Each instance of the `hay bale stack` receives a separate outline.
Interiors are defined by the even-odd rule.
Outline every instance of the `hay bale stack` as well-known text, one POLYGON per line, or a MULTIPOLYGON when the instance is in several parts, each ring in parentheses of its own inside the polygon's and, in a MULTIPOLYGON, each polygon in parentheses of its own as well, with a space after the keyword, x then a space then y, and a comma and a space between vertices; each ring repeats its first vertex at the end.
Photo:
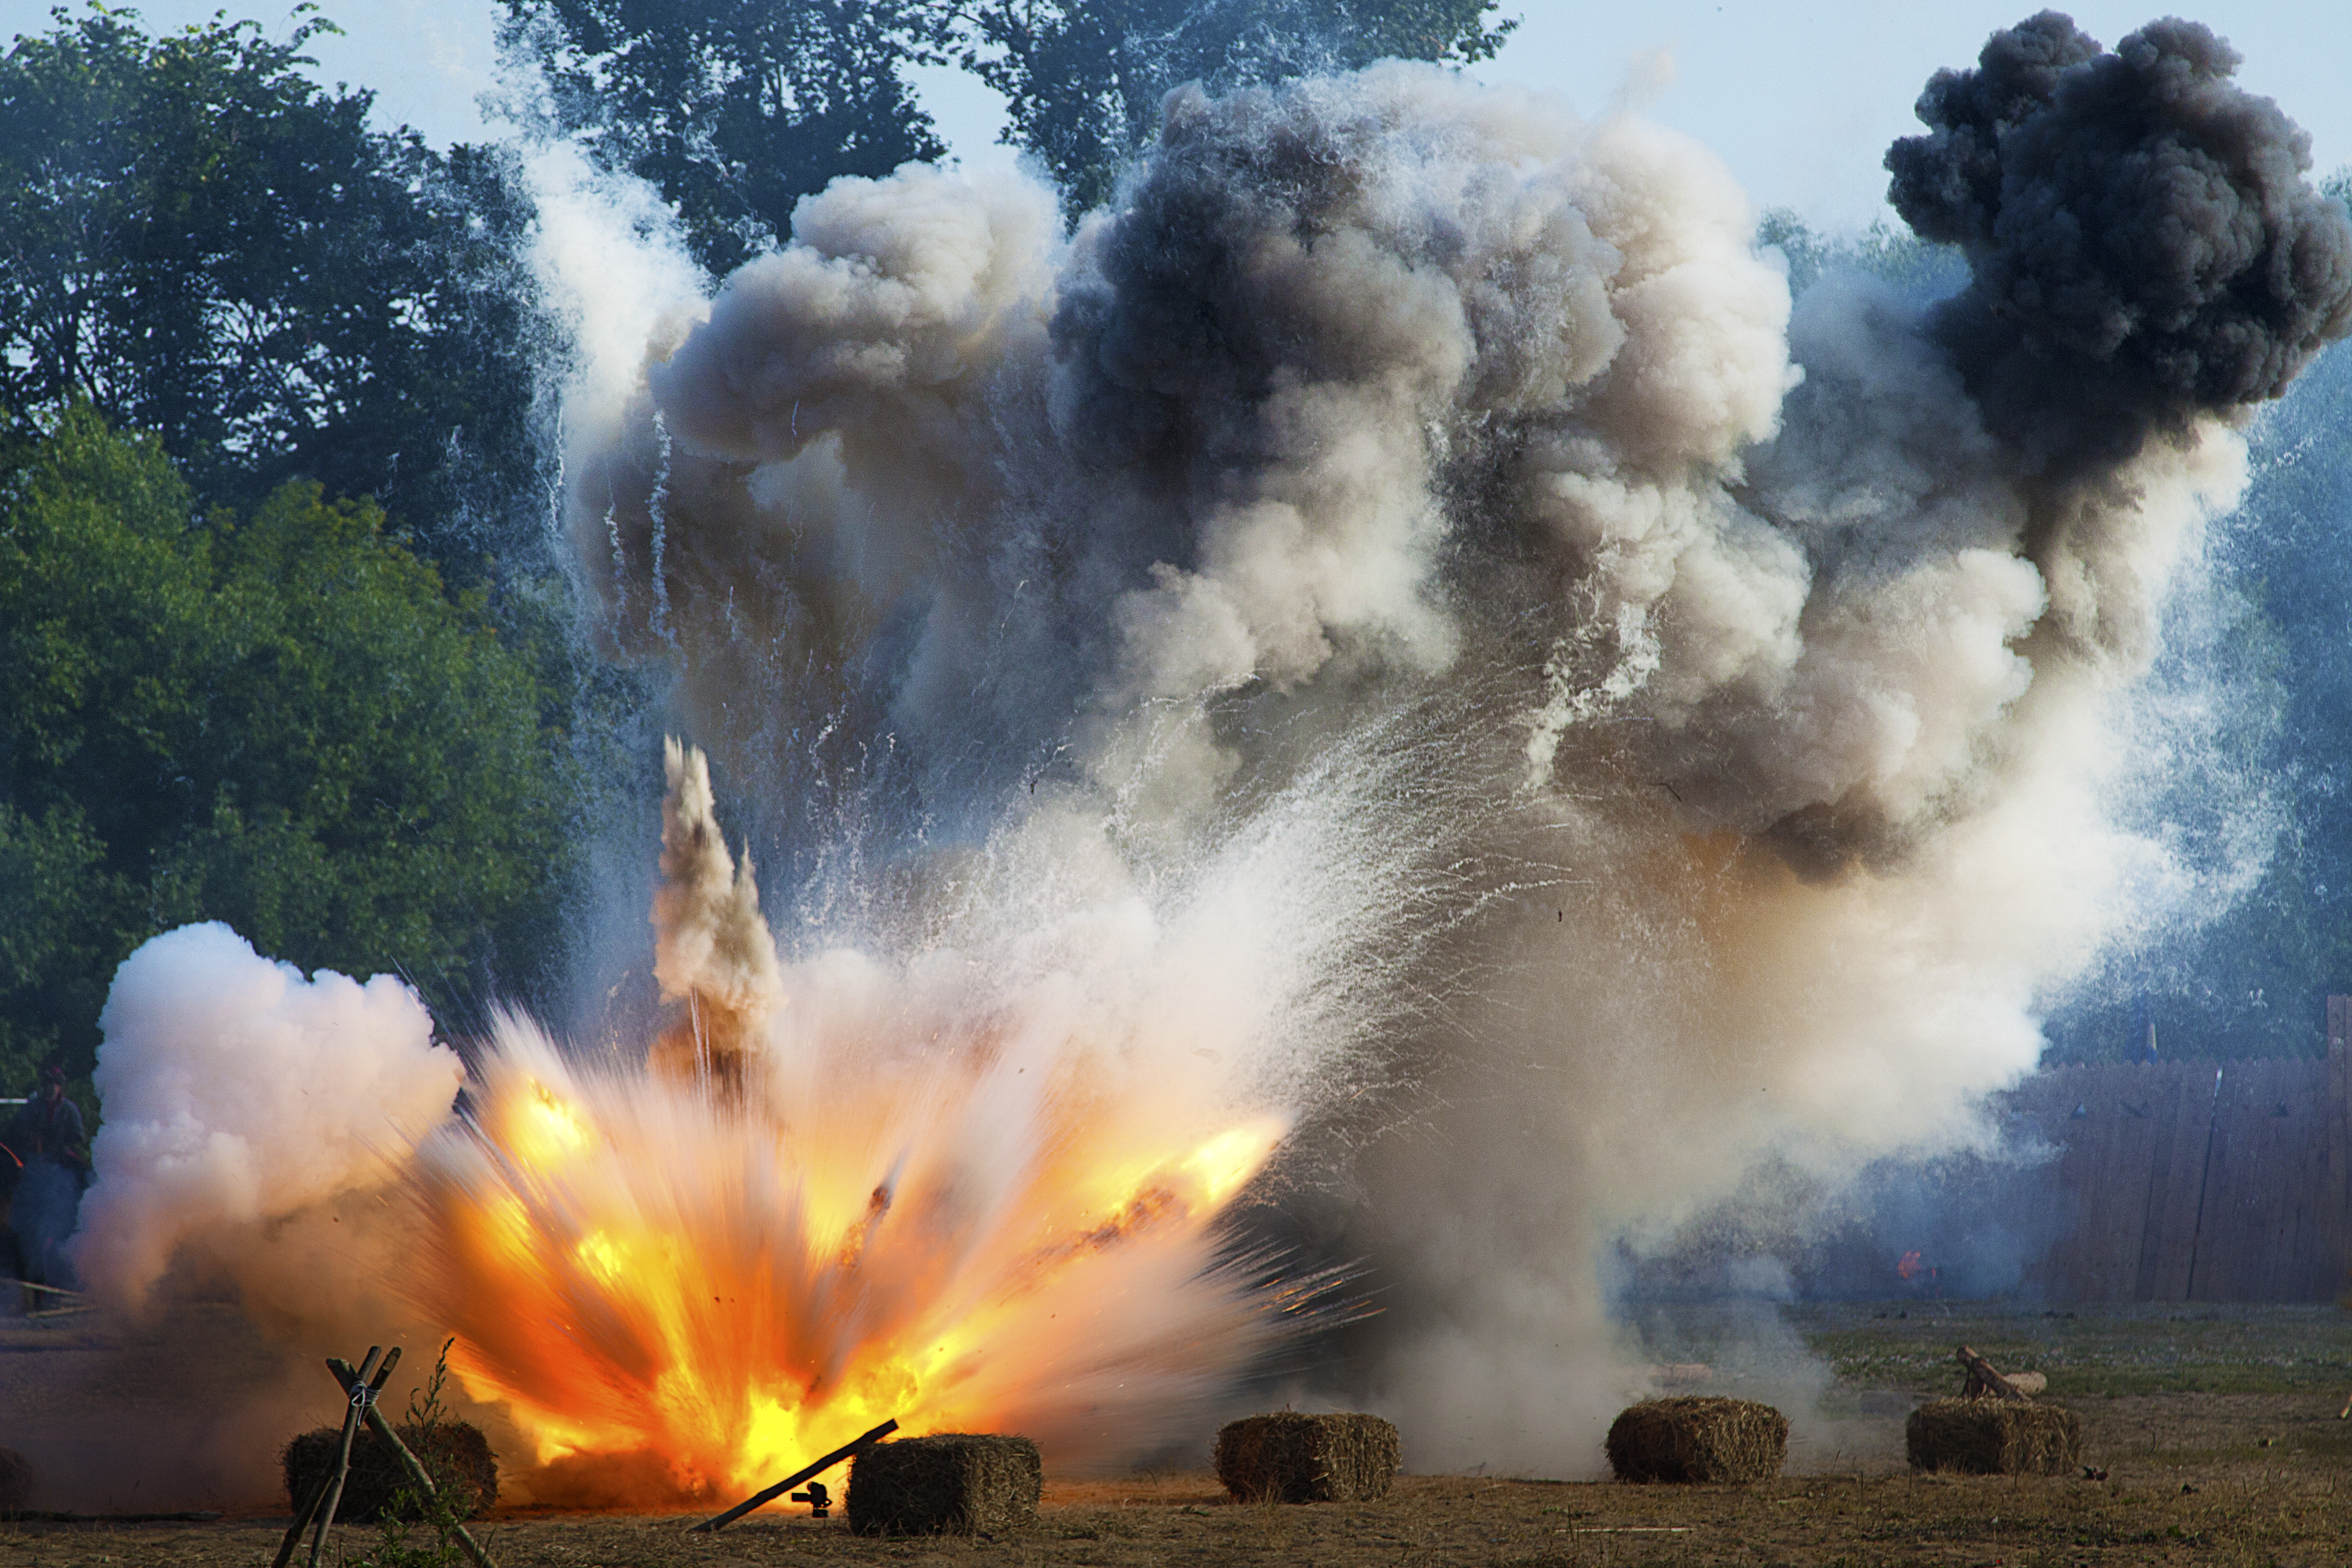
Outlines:
POLYGON ((1779 1410, 1760 1403, 1717 1396, 1682 1396, 1641 1402, 1621 1412, 1608 1434, 1605 1447, 1613 1472, 1620 1481, 1682 1483, 1700 1482, 1752 1483, 1776 1478, 1785 1461, 1789 1422, 1779 1410))
POLYGON ((29 1508, 34 1489, 34 1471, 25 1457, 14 1449, 0 1447, 0 1513, 22 1511, 29 1508))
POLYGON ((1398 1433, 1392 1423, 1375 1415, 1351 1413, 1310 1414, 1286 1412, 1254 1416, 1228 1424, 1216 1436, 1213 1464, 1219 1479, 1237 1500, 1297 1503, 1369 1501, 1386 1496, 1402 1460, 1398 1433))
MULTIPOLYGON (((459 1519, 470 1518, 496 1504, 499 1489, 496 1458, 480 1430, 467 1422, 437 1422, 429 1439, 417 1426, 404 1425, 395 1428, 401 1439, 436 1478, 449 1476, 452 1509, 459 1519)), ((373 1432, 363 1427, 355 1435, 347 1478, 336 1515, 339 1521, 373 1522, 387 1517, 394 1497, 412 1484, 395 1458, 373 1432)), ((331 1469, 341 1436, 340 1427, 321 1426, 289 1440, 281 1457, 291 1507, 297 1512, 320 1479, 331 1469)))
POLYGON ((862 1534, 1002 1533, 1034 1525, 1042 1485, 1042 1463, 1036 1445, 1027 1437, 992 1435, 943 1434, 883 1442, 854 1458, 845 1502, 851 1531, 862 1534))
POLYGON ((2080 1459, 2080 1419, 2073 1411, 2053 1405, 1990 1398, 1947 1398, 1931 1401, 1913 1411, 1906 1423, 1906 1447, 1911 1467, 1924 1470, 1951 1470, 1979 1474, 2071 1474, 2080 1459))

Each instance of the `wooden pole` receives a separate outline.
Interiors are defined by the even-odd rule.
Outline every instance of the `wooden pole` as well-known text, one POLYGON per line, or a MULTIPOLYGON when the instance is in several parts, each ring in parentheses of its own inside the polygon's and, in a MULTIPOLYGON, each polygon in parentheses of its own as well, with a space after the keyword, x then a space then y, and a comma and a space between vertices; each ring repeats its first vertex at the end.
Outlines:
POLYGON ((1975 1397, 1989 1394, 2014 1402, 2032 1403, 2031 1398, 2009 1381, 1982 1356, 1965 1344, 1960 1344, 1956 1351, 1956 1358, 1968 1372, 1962 1397, 1975 1397))
POLYGON ((288 1568, 301 1537, 317 1514, 332 1479, 332 1469, 321 1474, 310 1489, 282 1541, 278 1553, 273 1561, 272 1568, 288 1568))
POLYGON ((691 1532, 715 1532, 747 1513, 870 1447, 898 1429, 896 1418, 892 1418, 802 1469, 720 1514, 693 1527, 691 1532))
MULTIPOLYGON (((302 1501, 273 1562, 272 1568, 287 1568, 303 1533, 317 1517, 331 1489, 339 1490, 358 1415, 357 1406, 347 1405, 341 1446, 344 1458, 322 1474, 302 1501)), ((395 1346, 381 1366, 375 1368, 373 1387, 380 1390, 399 1359, 400 1350, 395 1346)), ((378 1351, 372 1346, 368 1360, 372 1366, 378 1351)))
MULTIPOLYGON (((351 1452, 362 1411, 374 1395, 375 1386, 363 1386, 376 1373, 383 1347, 372 1346, 357 1373, 357 1380, 349 1394, 346 1411, 335 1459, 330 1472, 330 1482, 315 1529, 310 1559, 310 1568, 317 1567, 337 1511, 347 1477, 351 1452)), ((397 1361, 398 1347, 394 1347, 392 1361, 397 1361)))
MULTIPOLYGON (((368 1426, 429 1501, 440 1502, 439 1492, 428 1471, 400 1438, 372 1401, 365 1404, 362 1415, 368 1426)), ((495 1563, 445 1504, 443 1511, 447 1515, 447 1526, 477 1568, 496 1568, 495 1563)), ((356 1370, 340 1358, 330 1358, 328 1365, 348 1392, 357 1381, 356 1370)))

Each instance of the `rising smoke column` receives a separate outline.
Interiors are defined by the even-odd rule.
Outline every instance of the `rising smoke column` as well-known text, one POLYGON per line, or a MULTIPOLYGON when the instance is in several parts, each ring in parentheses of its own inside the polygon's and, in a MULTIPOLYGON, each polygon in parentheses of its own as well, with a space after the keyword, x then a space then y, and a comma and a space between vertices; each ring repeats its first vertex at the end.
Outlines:
POLYGON ((2036 629, 2035 646, 2058 657, 2141 665, 2149 656, 2157 575, 2103 491, 2152 447, 2188 448, 2200 426, 2279 395, 2317 352, 2352 325, 2352 237, 2342 208, 2308 184, 2309 141, 2273 104, 2231 83, 2240 56, 2203 26, 2172 18, 2149 25, 2105 54, 2064 16, 2048 11, 1990 39, 1974 71, 1939 71, 1918 102, 1929 132, 1890 148, 1891 200, 1922 237, 1960 245, 1970 262, 1970 286, 1937 310, 1930 330, 1961 372, 1972 398, 2021 468, 2029 507, 2021 547, 2050 585, 2052 610, 2036 629))
POLYGON ((754 1067, 766 1021, 784 1001, 774 942, 760 912, 756 877, 747 854, 739 871, 718 824, 707 758, 669 740, 665 742, 666 795, 663 812, 661 876, 651 917, 656 937, 654 972, 664 999, 681 1014, 656 1042, 648 1061, 653 1071, 680 1081, 707 1077, 722 1094, 740 1098, 754 1067))
POLYGON ((2274 104, 2231 84, 2241 56, 2204 26, 2175 18, 2150 24, 2107 53, 2059 13, 2045 12, 1990 39, 1975 70, 1937 72, 1918 102, 1928 134, 1898 141, 1887 153, 1891 202, 1923 238, 1960 246, 1970 262, 1970 286, 1938 310, 1935 327, 1996 431, 2035 468, 2064 476, 2128 460, 2153 437, 2181 434, 2193 417, 2275 398, 2324 345, 2344 335, 2352 306, 2352 244, 2341 206, 2311 188, 2308 138, 2274 104))

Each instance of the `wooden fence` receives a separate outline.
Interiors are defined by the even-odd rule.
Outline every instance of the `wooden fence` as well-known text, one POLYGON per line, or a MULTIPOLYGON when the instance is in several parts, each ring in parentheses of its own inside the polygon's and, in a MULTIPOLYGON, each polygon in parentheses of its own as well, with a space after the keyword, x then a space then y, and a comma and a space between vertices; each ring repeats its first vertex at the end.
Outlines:
POLYGON ((2024 1289, 2055 1302, 2326 1301, 2345 1290, 2352 1230, 2351 1106, 2347 1106, 2347 1049, 2352 1049, 2352 997, 2329 1000, 2326 1058, 2060 1068, 2035 1076, 2009 1095, 2009 1110, 2057 1152, 2051 1163, 2024 1173, 2024 1186, 2071 1210, 2060 1215, 2059 1238, 2027 1270, 2024 1289))

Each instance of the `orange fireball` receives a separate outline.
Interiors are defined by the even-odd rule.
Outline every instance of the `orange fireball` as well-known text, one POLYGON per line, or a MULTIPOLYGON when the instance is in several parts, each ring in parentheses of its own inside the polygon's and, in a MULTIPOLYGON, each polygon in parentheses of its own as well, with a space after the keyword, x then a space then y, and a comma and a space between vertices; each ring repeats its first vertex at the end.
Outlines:
POLYGON ((548 1460, 566 1455, 657 1454, 684 1489, 747 1491, 890 1416, 905 1430, 1021 1430, 1065 1466, 1126 1458, 1190 1431, 1239 1368, 1279 1332, 1286 1302, 1254 1290, 1221 1259, 1213 1221, 1261 1169, 1289 1128, 1279 1114, 1243 1116, 1182 1096, 1107 1092, 1119 1052, 1089 1034, 1053 982, 978 1025, 934 1018, 910 1047, 905 1010, 828 1005, 796 1017, 785 1012, 782 975, 748 889, 714 831, 700 757, 674 750, 658 973, 685 1020, 642 1065, 580 1066, 527 1019, 500 1018, 467 1118, 424 1147, 413 1173, 434 1246, 414 1290, 459 1337, 453 1365, 476 1399, 506 1402, 548 1460), (693 1032, 713 1018, 724 1026, 723 1071, 713 1057, 693 1032), (697 934, 698 919, 735 928, 697 934))

